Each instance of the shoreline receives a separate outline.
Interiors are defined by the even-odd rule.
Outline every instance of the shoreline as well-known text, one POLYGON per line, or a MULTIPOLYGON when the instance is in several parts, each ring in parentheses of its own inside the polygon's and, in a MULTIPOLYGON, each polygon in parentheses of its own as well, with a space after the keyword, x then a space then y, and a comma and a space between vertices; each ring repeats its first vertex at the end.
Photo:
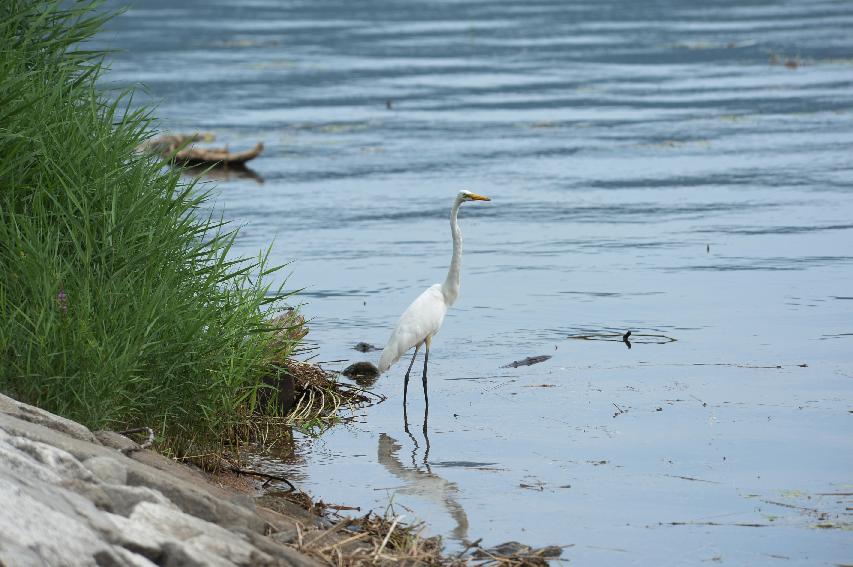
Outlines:
POLYGON ((545 565, 559 553, 559 549, 532 550, 521 545, 505 556, 481 549, 475 541, 462 554, 443 555, 441 537, 420 538, 423 525, 404 525, 399 518, 383 518, 371 513, 361 517, 348 517, 339 512, 350 508, 312 502, 306 494, 307 502, 267 494, 262 482, 232 471, 206 472, 199 468, 172 460, 113 431, 92 431, 78 423, 0 394, 0 503, 0 565, 130 565, 134 566, 169 565, 275 566, 316 567, 324 565, 464 565, 473 562, 483 565, 545 565))

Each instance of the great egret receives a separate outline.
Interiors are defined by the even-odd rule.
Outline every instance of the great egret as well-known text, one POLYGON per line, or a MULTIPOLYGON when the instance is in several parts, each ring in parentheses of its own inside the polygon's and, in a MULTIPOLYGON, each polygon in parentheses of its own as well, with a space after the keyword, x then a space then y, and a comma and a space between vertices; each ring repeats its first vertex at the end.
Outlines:
POLYGON ((407 390, 411 370, 420 347, 425 346, 424 364, 422 380, 426 404, 428 408, 427 381, 427 370, 430 344, 433 336, 439 331, 448 307, 454 303, 459 294, 462 245, 461 234, 457 220, 458 210, 462 203, 468 201, 490 201, 490 198, 464 190, 459 192, 454 201, 450 214, 453 245, 452 260, 444 283, 430 286, 410 304, 400 317, 382 353, 378 367, 380 373, 384 373, 410 348, 415 347, 415 351, 404 378, 404 409, 406 404, 407 390))

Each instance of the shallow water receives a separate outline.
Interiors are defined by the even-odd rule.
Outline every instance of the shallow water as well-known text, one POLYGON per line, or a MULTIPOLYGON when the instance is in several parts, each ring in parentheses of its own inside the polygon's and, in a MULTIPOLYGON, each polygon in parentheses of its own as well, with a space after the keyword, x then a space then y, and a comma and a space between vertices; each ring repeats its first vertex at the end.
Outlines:
POLYGON ((390 503, 410 520, 423 519, 456 550, 463 539, 567 545, 564 557, 583 565, 641 564, 699 565, 711 560, 734 564, 832 565, 851 562, 853 487, 853 288, 853 166, 853 5, 845 2, 692 2, 432 1, 210 2, 145 0, 114 21, 98 41, 127 51, 115 55, 109 80, 117 85, 144 83, 148 90, 137 101, 158 101, 163 127, 173 131, 211 130, 236 150, 264 140, 267 151, 250 165, 259 179, 231 176, 217 185, 217 207, 243 228, 237 252, 251 256, 271 243, 273 260, 290 263, 289 288, 301 288, 318 357, 330 370, 379 355, 351 349, 359 340, 382 346, 397 316, 424 287, 443 279, 450 256, 449 206, 460 187, 493 196, 492 203, 467 203, 459 216, 465 240, 462 293, 433 344, 430 360, 429 454, 421 428, 423 407, 418 373, 410 390, 411 439, 402 426, 402 361, 374 387, 389 400, 364 411, 358 422, 300 442, 297 459, 266 465, 284 472, 319 499, 383 511, 390 503), (506 368, 507 364, 536 354, 553 356, 541 364, 506 368), (676 342, 644 341, 642 334, 666 335, 676 342), (628 329, 635 335, 631 350, 618 337, 628 329))

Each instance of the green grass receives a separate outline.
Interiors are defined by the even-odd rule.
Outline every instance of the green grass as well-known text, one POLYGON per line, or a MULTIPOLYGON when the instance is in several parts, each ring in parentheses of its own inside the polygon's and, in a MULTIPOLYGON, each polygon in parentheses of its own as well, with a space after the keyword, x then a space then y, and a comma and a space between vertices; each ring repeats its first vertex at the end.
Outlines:
POLYGON ((93 3, 7 0, 0 2, 0 392, 99 429, 148 425, 173 440, 216 440, 241 417, 264 409, 254 407, 263 374, 270 370, 270 330, 263 316, 283 294, 268 289, 266 255, 253 259, 233 258, 230 252, 237 233, 200 211, 206 197, 154 158, 139 155, 135 148, 152 133, 148 111, 131 110, 128 94, 107 96, 96 89, 103 54, 85 51, 85 43, 107 19, 93 3))

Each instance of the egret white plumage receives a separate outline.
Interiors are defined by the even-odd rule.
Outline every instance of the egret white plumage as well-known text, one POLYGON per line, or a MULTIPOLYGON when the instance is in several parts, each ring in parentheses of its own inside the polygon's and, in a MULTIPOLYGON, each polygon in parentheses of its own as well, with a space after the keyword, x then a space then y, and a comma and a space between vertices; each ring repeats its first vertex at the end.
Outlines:
POLYGON ((439 331, 448 308, 453 304, 459 295, 462 246, 462 240, 457 218, 459 208, 465 201, 491 201, 488 197, 464 190, 459 192, 454 201, 451 211, 451 229, 453 244, 453 254, 447 276, 443 284, 436 283, 428 288, 412 302, 399 319, 382 353, 378 367, 380 373, 387 371, 405 352, 414 347, 415 351, 404 378, 404 407, 405 407, 409 377, 416 356, 421 346, 425 346, 424 365, 422 381, 426 402, 428 406, 427 385, 427 372, 430 344, 433 336, 439 331))

